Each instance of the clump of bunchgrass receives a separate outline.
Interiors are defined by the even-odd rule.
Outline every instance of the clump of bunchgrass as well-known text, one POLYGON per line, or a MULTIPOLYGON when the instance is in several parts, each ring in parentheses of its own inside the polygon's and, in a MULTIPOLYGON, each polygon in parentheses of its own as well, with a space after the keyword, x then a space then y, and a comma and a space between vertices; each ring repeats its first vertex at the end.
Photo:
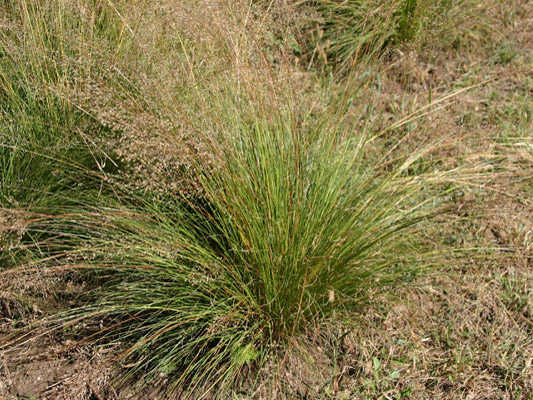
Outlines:
POLYGON ((345 71, 356 63, 371 60, 397 46, 408 43, 419 48, 426 44, 442 41, 451 31, 460 29, 462 25, 469 26, 484 16, 484 12, 495 3, 481 3, 475 0, 442 1, 438 0, 404 0, 382 1, 354 0, 320 0, 315 2, 310 2, 309 6, 316 9, 319 17, 315 23, 316 29, 312 35, 313 46, 310 63, 316 60, 323 64, 328 64, 345 71))
MULTIPOLYGON (((60 203, 59 197, 64 197, 66 188, 80 183, 81 176, 91 170, 98 172, 104 169, 108 172, 114 165, 105 162, 109 160, 102 138, 107 134, 106 127, 96 121, 82 106, 76 93, 80 91, 91 70, 96 64, 96 56, 91 58, 86 51, 96 39, 98 20, 96 10, 91 22, 80 17, 85 9, 80 5, 75 7, 68 1, 49 2, 45 4, 29 1, 3 1, 0 7, 5 24, 0 25, 0 208, 37 208, 60 203)), ((100 44, 113 34, 100 32, 100 44)))
POLYGON ((220 135, 210 146, 219 163, 218 168, 204 171, 199 178, 203 188, 202 197, 178 196, 160 198, 138 193, 122 196, 119 203, 74 216, 58 224, 55 220, 50 226, 76 226, 58 242, 57 252, 72 247, 68 261, 54 260, 55 268, 93 270, 102 278, 86 306, 65 313, 61 319, 69 323, 92 318, 107 322, 101 334, 127 346, 121 355, 131 366, 125 377, 138 373, 147 374, 149 381, 171 375, 169 390, 179 391, 183 397, 194 397, 216 387, 215 394, 222 398, 228 388, 239 387, 247 375, 280 358, 287 343, 336 315, 351 315, 381 293, 392 290, 446 257, 432 248, 426 236, 434 225, 434 217, 444 210, 443 200, 455 187, 448 185, 455 171, 429 172, 421 166, 430 148, 421 149, 405 157, 382 163, 370 163, 366 153, 372 140, 371 131, 351 131, 341 124, 332 124, 330 118, 338 111, 326 108, 323 115, 298 113, 290 103, 278 108, 275 115, 265 115, 263 107, 249 107, 249 97, 235 95, 232 101, 225 98, 224 110, 218 115, 220 135), (439 191, 431 190, 442 183, 439 191))

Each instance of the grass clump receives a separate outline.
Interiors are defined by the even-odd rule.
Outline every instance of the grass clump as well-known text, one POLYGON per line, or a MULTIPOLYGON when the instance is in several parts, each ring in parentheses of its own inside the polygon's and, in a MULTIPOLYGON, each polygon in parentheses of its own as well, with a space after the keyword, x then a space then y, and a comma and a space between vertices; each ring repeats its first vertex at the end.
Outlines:
POLYGON ((467 23, 471 26, 475 20, 479 20, 487 6, 471 0, 404 0, 382 1, 354 0, 320 0, 311 4, 318 11, 317 29, 314 35, 315 47, 311 58, 318 60, 322 63, 331 65, 340 70, 346 70, 355 63, 371 59, 405 43, 419 47, 433 41, 441 41, 443 36, 467 23))
POLYGON ((95 270, 103 279, 88 305, 64 314, 65 321, 96 318, 106 321, 105 337, 128 344, 122 355, 133 366, 127 375, 142 371, 150 381, 169 373, 173 380, 169 389, 194 398, 215 387, 215 395, 223 399, 229 388, 241 390, 258 371, 280 361, 288 344, 332 318, 351 315, 375 299, 378 294, 388 292, 414 278, 419 272, 444 261, 443 252, 435 252, 425 236, 434 227, 434 216, 445 210, 442 201, 454 188, 450 187, 434 194, 430 188, 445 181, 453 172, 424 173, 421 167, 429 149, 419 149, 407 157, 388 162, 370 163, 366 154, 372 139, 369 131, 352 132, 329 124, 329 115, 321 118, 312 112, 299 117, 286 109, 271 117, 239 105, 230 107, 227 101, 225 112, 220 116, 220 138, 211 145, 220 167, 201 173, 202 197, 153 197, 136 194, 122 197, 123 204, 82 216, 76 229, 84 233, 71 236, 69 262, 58 267, 95 270), (420 163, 415 174, 411 166, 420 163))
MULTIPOLYGON (((104 167, 108 158, 102 140, 106 133, 106 128, 89 116, 73 94, 80 90, 82 81, 87 78, 91 66, 88 60, 80 61, 95 37, 92 24, 82 25, 79 18, 72 18, 76 11, 63 2, 54 2, 45 4, 29 1, 1 1, 0 6, 1 21, 0 26, 0 269, 11 266, 35 253, 39 256, 46 256, 46 246, 39 246, 34 243, 54 234, 37 229, 28 230, 31 221, 39 221, 45 216, 51 216, 67 205, 78 204, 86 188, 95 185, 101 171, 109 172, 113 164, 109 163, 104 167), (83 41, 85 47, 77 46, 83 41)), ((99 22, 95 15, 94 25, 99 22)))

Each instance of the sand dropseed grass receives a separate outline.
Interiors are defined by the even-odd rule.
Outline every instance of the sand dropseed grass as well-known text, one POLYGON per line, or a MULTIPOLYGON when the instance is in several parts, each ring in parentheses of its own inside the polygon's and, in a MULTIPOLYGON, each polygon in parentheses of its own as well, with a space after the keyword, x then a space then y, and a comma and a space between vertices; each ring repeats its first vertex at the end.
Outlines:
POLYGON ((367 62, 395 48, 402 48, 402 45, 408 44, 412 47, 419 48, 429 44, 435 45, 441 42, 455 30, 472 27, 484 18, 485 11, 493 7, 496 2, 481 3, 474 0, 403 0, 381 1, 355 0, 321 0, 309 3, 318 12, 317 29, 314 35, 316 46, 313 52, 312 58, 333 66, 338 70, 345 71, 355 64, 367 62))
MULTIPOLYGON (((85 64, 80 61, 85 50, 74 39, 84 40, 87 47, 94 39, 93 28, 89 23, 86 27, 71 15, 76 12, 63 2, 54 2, 45 4, 29 1, 1 1, 0 12, 6 23, 0 24, 0 207, 29 209, 55 205, 68 187, 79 184, 79 179, 90 169, 98 171, 103 163, 101 148, 93 138, 104 135, 104 127, 89 117, 73 99, 90 67, 88 60, 85 64), (88 139, 89 131, 93 137, 88 139)), ((95 16, 93 24, 98 22, 95 16)))
MULTIPOLYGON (((384 292, 391 292, 430 267, 443 262, 446 253, 432 248, 425 237, 434 225, 434 217, 444 211, 443 201, 454 188, 447 183, 457 171, 413 173, 411 166, 427 155, 429 149, 423 149, 395 162, 370 164, 365 154, 372 138, 368 132, 344 132, 313 116, 311 121, 297 119, 289 112, 267 117, 240 116, 235 108, 227 120, 231 129, 217 145, 219 168, 205 172, 200 180, 204 190, 202 197, 154 197, 136 194, 123 195, 121 204, 100 207, 91 213, 70 214, 62 224, 76 227, 58 246, 57 252, 72 248, 67 261, 55 262, 50 268, 87 270, 97 274, 99 285, 90 294, 87 305, 63 314, 59 319, 67 324, 96 319, 106 322, 100 335, 125 346, 120 356, 131 366, 123 377, 145 376, 144 382, 154 382, 162 376, 171 378, 169 389, 185 397, 198 398, 210 391, 222 399, 230 388, 240 388, 269 363, 276 362, 292 340, 315 329, 335 315, 352 315, 384 292)), ((51 225, 60 230, 55 220, 51 225)))
MULTIPOLYGON (((91 180, 93 185, 106 158, 94 138, 103 135, 103 126, 89 118, 73 101, 72 93, 76 92, 87 68, 78 61, 84 48, 76 48, 73 40, 74 32, 88 42, 92 41, 91 27, 78 24, 79 20, 69 17, 70 8, 62 2, 42 4, 30 1, 1 1, 0 6, 0 231, 0 269, 13 264, 21 255, 38 248, 35 242, 52 233, 35 230, 28 232, 28 220, 43 219, 39 214, 52 215, 62 206, 79 202, 81 188, 91 180), (91 132, 93 140, 87 138, 87 132, 91 132), (77 188, 74 198, 71 192, 72 188, 77 188)), ((44 252, 36 251, 43 257, 44 252)))

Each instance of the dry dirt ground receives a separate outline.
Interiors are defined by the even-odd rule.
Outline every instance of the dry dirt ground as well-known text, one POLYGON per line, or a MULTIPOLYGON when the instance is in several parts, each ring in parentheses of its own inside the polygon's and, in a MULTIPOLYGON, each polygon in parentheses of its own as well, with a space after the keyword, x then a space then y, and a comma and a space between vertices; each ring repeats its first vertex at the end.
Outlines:
MULTIPOLYGON (((405 289, 394 302, 368 311, 363 319, 350 329, 331 328, 328 337, 339 339, 320 347, 304 366, 299 359, 287 360, 286 378, 282 385, 286 398, 303 399, 533 399, 533 180, 533 151, 531 147, 533 132, 533 1, 514 0, 495 11, 491 26, 484 26, 442 49, 428 50, 427 54, 405 54, 392 58, 387 73, 382 76, 382 89, 373 92, 374 100, 385 105, 391 119, 400 118, 452 89, 460 90, 486 80, 490 81, 453 97, 446 107, 412 124, 427 123, 435 135, 444 133, 465 138, 463 145, 453 149, 456 154, 488 153, 499 156, 510 173, 486 185, 489 193, 473 190, 458 198, 455 213, 442 231, 447 240, 464 247, 486 246, 496 249, 488 256, 464 261, 449 273, 422 278, 414 288, 405 289), (478 217, 464 222, 466 215, 478 217)), ((125 389, 118 390, 112 383, 118 371, 129 366, 113 366, 109 361, 113 347, 84 343, 79 332, 34 330, 39 340, 23 341, 12 351, 0 351, 0 399, 164 399, 156 388, 147 388, 143 394, 134 396, 125 389)), ((42 314, 40 304, 14 300, 12 287, 0 293, 0 334, 5 336, 42 314)), ((51 284, 40 302, 55 299, 53 288, 67 283, 60 279, 51 284)), ((254 397, 268 398, 260 390, 254 397)), ((64 291, 79 289, 63 287, 64 291)))

